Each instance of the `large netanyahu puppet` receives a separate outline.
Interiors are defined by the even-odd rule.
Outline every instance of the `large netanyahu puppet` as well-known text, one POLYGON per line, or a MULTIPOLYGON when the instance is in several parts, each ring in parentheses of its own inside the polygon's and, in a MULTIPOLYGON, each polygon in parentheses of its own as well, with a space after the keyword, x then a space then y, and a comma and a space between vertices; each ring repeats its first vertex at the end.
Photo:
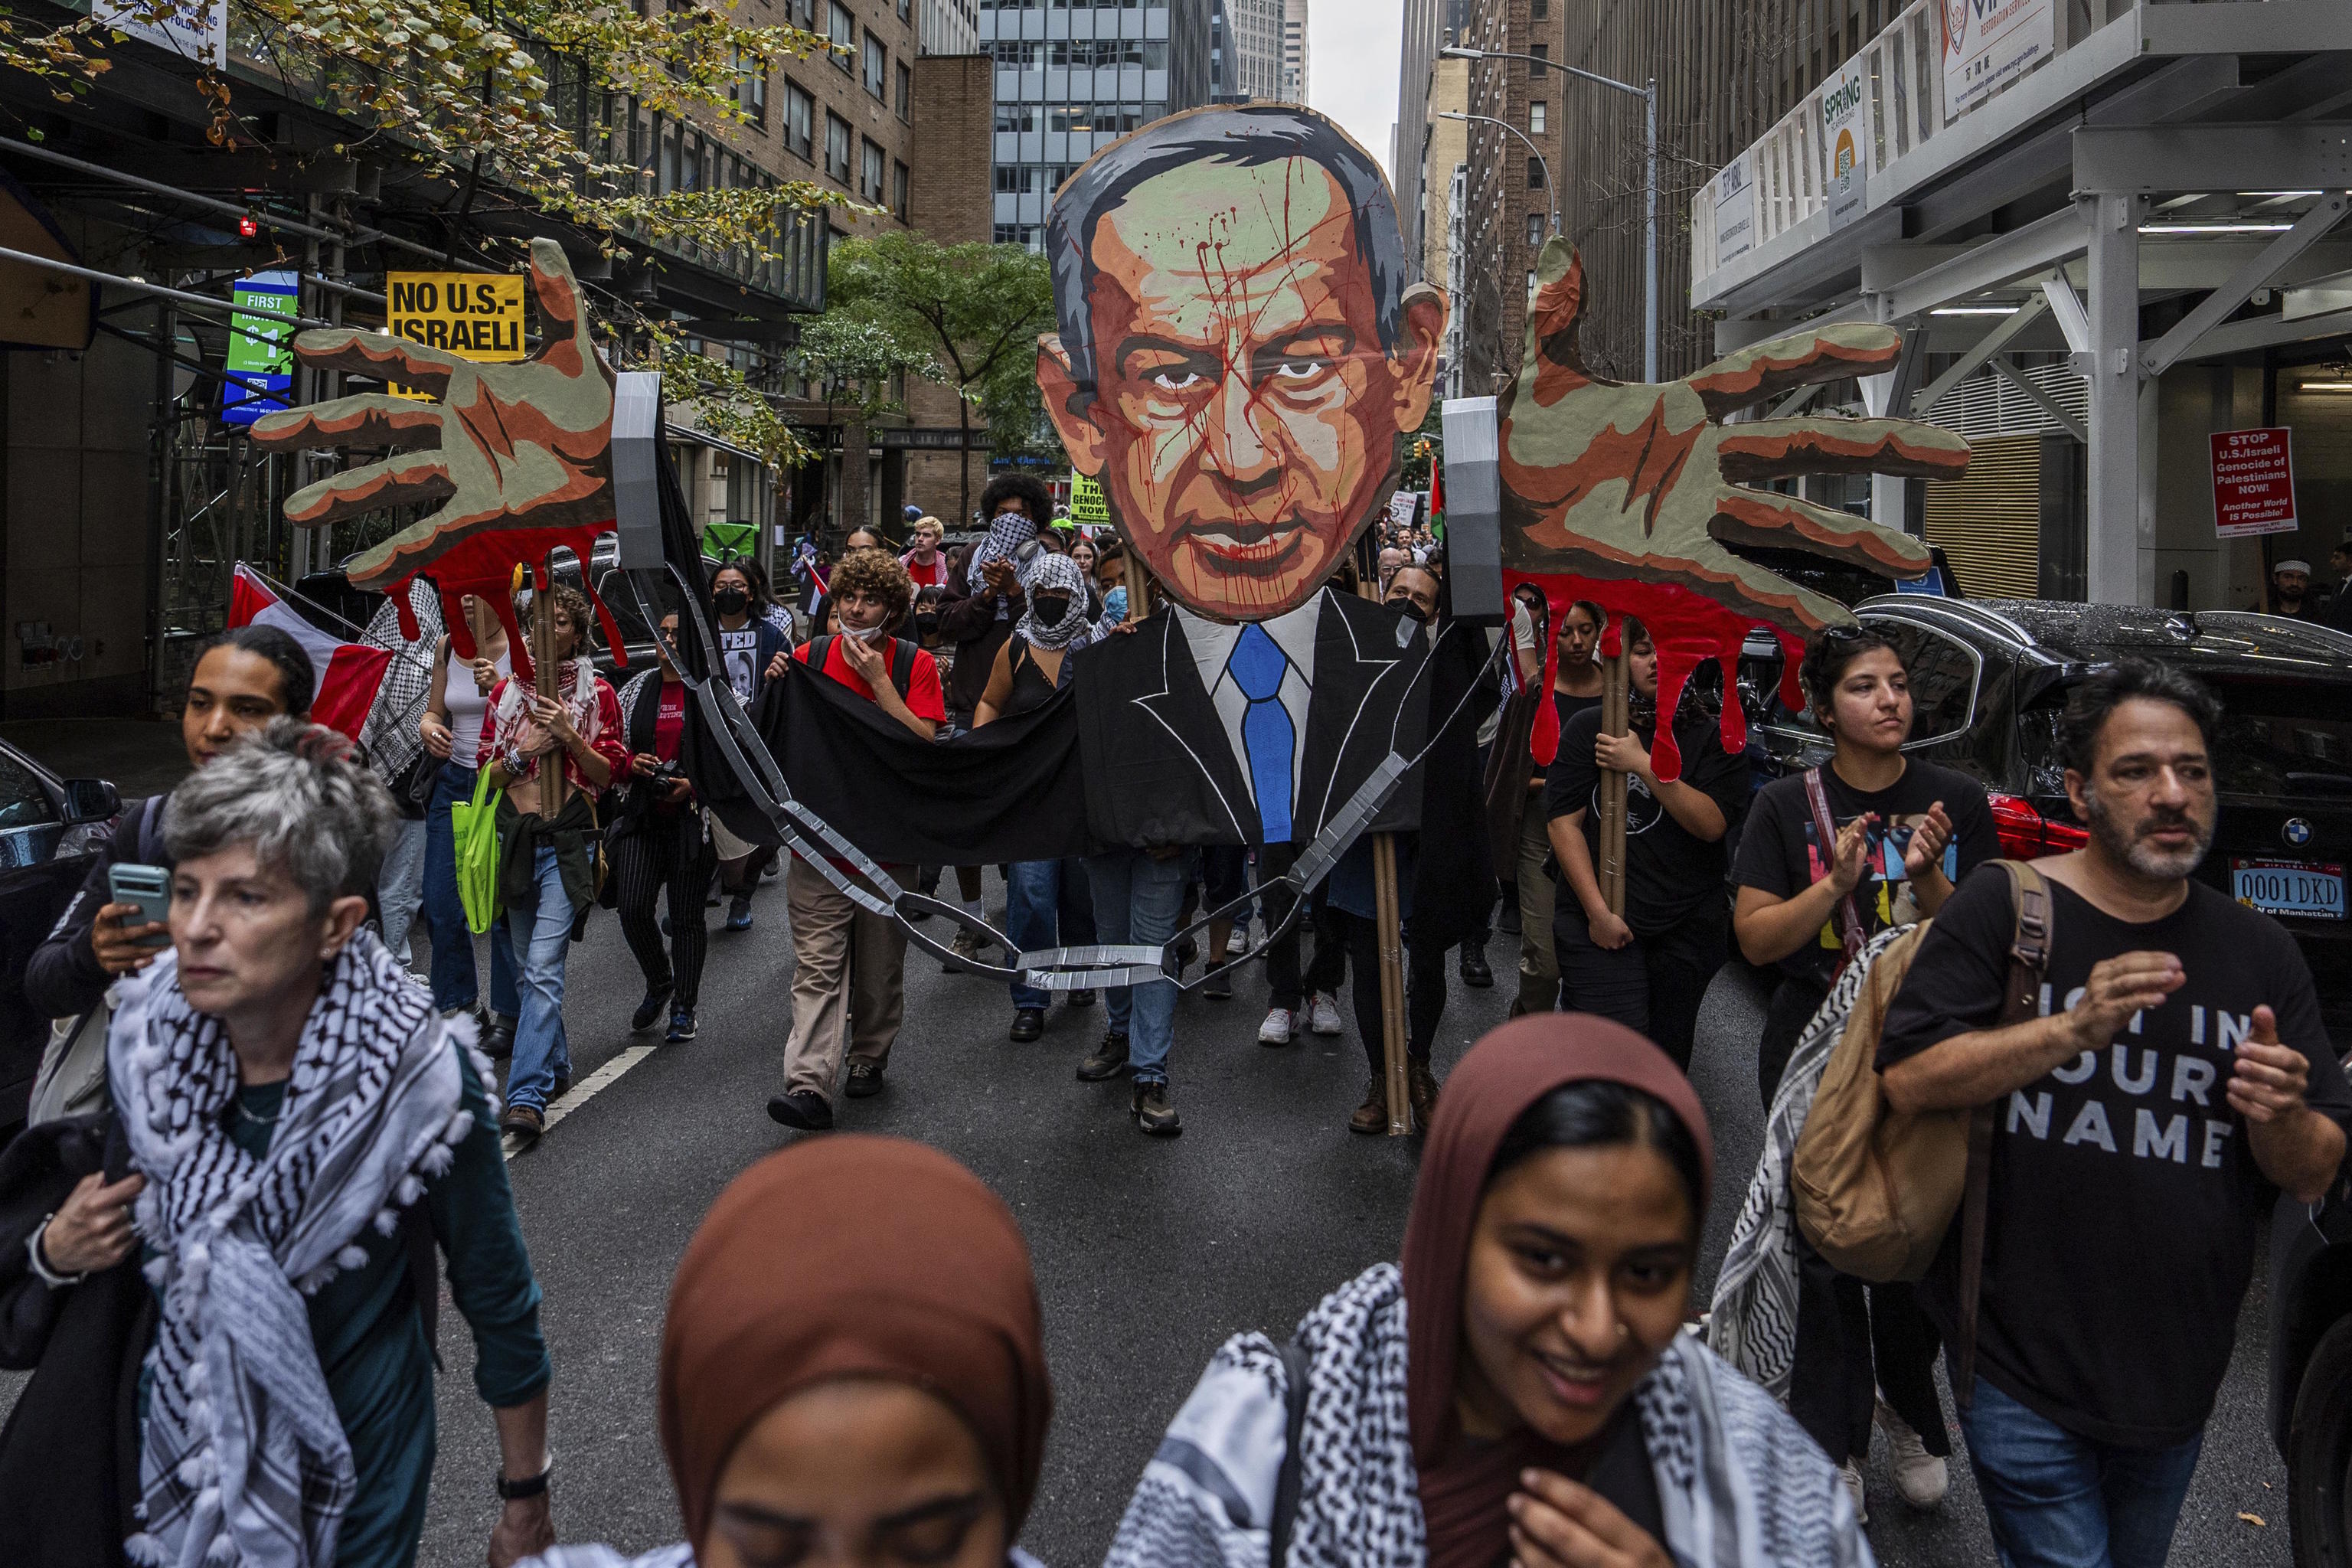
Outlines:
MULTIPOLYGON (((446 623, 468 656, 471 632, 456 602, 459 594, 478 594, 511 623, 509 584, 517 564, 540 565, 552 546, 567 546, 585 563, 594 537, 614 526, 610 453, 615 379, 593 344, 588 309, 572 269, 557 244, 540 238, 530 245, 530 281, 540 307, 541 342, 522 362, 480 363, 396 335, 352 330, 312 330, 298 335, 293 351, 309 366, 394 382, 435 395, 429 403, 377 394, 352 395, 269 416, 252 427, 257 445, 281 450, 335 447, 391 447, 388 458, 340 471, 289 496, 284 512, 297 525, 320 526, 392 507, 438 503, 436 510, 352 561, 348 571, 354 586, 390 594, 407 616, 407 583, 428 575, 443 597, 446 623)), ((607 637, 617 649, 620 641, 601 603, 607 637)))
POLYGON ((1393 199, 1377 163, 1326 118, 1293 105, 1208 108, 1163 119, 1102 149, 1060 189, 1047 228, 1058 331, 1041 340, 1037 370, 1044 401, 1076 473, 1098 480, 1111 518, 1173 605, 1134 634, 1086 652, 1078 688, 1096 823, 1108 838, 1137 844, 1307 841, 1391 752, 1416 749, 1425 701, 1415 677, 1425 640, 1399 636, 1400 616, 1326 585, 1395 486, 1400 434, 1418 428, 1429 408, 1447 313, 1441 293, 1412 284, 1393 199))
MULTIPOLYGON (((1542 249, 1521 370, 1498 403, 1504 583, 1537 584, 1557 616, 1580 597, 1644 622, 1660 656, 1659 712, 1671 715, 1695 667, 1717 659, 1730 692, 1740 647, 1751 627, 1769 626, 1788 649, 1786 699, 1797 707, 1795 651, 1812 630, 1853 619, 1843 606, 1739 556, 1730 545, 1795 549, 1897 579, 1924 575, 1931 562, 1923 542, 1852 514, 1747 485, 1816 473, 1874 472, 1948 479, 1966 469, 1969 447, 1954 433, 1908 419, 1805 416, 1721 425, 1723 416, 1805 385, 1893 370, 1902 343, 1894 329, 1864 323, 1815 328, 1743 350, 1678 381, 1657 384, 1612 383, 1585 365, 1578 340, 1588 301, 1581 262, 1571 246, 1555 237, 1542 249)), ((1662 777, 1680 771, 1670 723, 1660 722, 1655 744, 1662 777)), ((1723 703, 1723 739, 1731 750, 1745 744, 1744 717, 1737 701, 1723 703)), ((1556 736, 1556 719, 1544 709, 1538 725, 1556 736)))

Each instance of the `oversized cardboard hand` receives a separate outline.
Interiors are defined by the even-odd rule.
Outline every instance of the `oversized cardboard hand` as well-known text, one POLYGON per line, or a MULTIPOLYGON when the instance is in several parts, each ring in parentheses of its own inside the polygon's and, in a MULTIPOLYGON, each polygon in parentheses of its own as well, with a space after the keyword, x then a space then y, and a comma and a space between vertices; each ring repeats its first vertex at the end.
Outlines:
MULTIPOLYGON (((1923 542, 1841 510, 1740 484, 1817 473, 1878 472, 1947 479, 1965 470, 1969 448, 1958 435, 1912 420, 1807 416, 1718 425, 1720 416, 1803 385, 1892 369, 1902 340, 1891 328, 1853 323, 1811 330, 1722 358, 1684 380, 1658 384, 1612 383, 1584 364, 1577 338, 1586 301, 1580 258, 1557 237, 1543 247, 1521 373, 1499 401, 1506 586, 1534 583, 1559 617, 1574 599, 1592 599, 1612 613, 1609 647, 1613 652, 1618 617, 1642 619, 1659 654, 1659 712, 1671 716, 1693 669, 1713 658, 1734 692, 1739 648, 1751 628, 1768 626, 1787 647, 1785 690, 1795 707, 1797 651, 1812 630, 1853 620, 1844 607, 1733 552, 1729 544, 1796 549, 1900 579, 1923 575, 1932 563, 1923 542)), ((1668 723, 1660 724, 1654 751, 1661 777, 1678 777, 1679 755, 1668 723)), ((1745 719, 1737 700, 1724 702, 1724 742, 1735 752, 1745 744, 1745 719)), ((1538 752, 1548 757, 1558 722, 1549 708, 1540 710, 1538 752)))
MULTIPOLYGON (((348 396, 267 416, 252 427, 256 443, 278 451, 340 446, 394 448, 392 457, 340 472, 294 492, 285 503, 288 521, 313 528, 393 506, 441 502, 437 509, 352 561, 348 571, 355 586, 391 593, 413 639, 405 586, 417 574, 433 578, 461 655, 471 657, 471 634, 457 597, 475 593, 495 606, 519 648, 509 587, 516 564, 538 565, 555 544, 570 547, 585 565, 594 537, 614 526, 610 447, 615 378, 594 347, 587 307, 569 263, 553 241, 532 241, 530 274, 541 315, 541 346, 523 362, 482 364, 401 337, 352 330, 310 330, 297 336, 293 351, 306 364, 396 383, 436 395, 425 403, 377 393, 348 396)), ((609 614, 598 604, 609 641, 620 645, 609 614)))

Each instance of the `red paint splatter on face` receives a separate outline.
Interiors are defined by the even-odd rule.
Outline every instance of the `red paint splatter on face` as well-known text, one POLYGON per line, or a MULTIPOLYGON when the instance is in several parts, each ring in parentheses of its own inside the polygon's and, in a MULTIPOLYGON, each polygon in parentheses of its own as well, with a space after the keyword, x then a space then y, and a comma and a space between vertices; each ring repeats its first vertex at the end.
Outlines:
MULTIPOLYGON (((528 638, 515 616, 512 588, 514 569, 520 563, 537 569, 553 547, 567 547, 583 565, 591 560, 594 540, 614 527, 608 521, 600 524, 488 531, 466 539, 437 557, 428 573, 413 572, 388 584, 404 637, 414 642, 423 636, 409 599, 409 584, 421 574, 435 585, 456 653, 467 660, 477 656, 473 634, 460 600, 469 593, 491 606, 508 634, 511 671, 519 680, 534 679, 528 638)), ((618 666, 626 667, 625 646, 614 620, 583 568, 581 584, 597 616, 603 633, 618 666)))
MULTIPOLYGON (((1792 708, 1801 707, 1796 673, 1804 644, 1790 634, 1729 611, 1692 589, 1675 584, 1601 580, 1568 574, 1535 574, 1507 568, 1503 574, 1507 595, 1524 584, 1545 595, 1553 627, 1559 626, 1573 601, 1582 599, 1602 605, 1611 616, 1601 637, 1601 653, 1611 658, 1622 651, 1621 626, 1624 616, 1638 617, 1648 632, 1658 659, 1657 727, 1651 749, 1659 779, 1669 782, 1680 777, 1681 756, 1671 724, 1691 675, 1703 662, 1716 661, 1722 675, 1724 694, 1719 733, 1726 751, 1737 754, 1746 748, 1746 717, 1738 699, 1738 667, 1742 647, 1751 630, 1769 630, 1783 649, 1782 700, 1792 708)), ((1557 706, 1547 701, 1538 707, 1530 746, 1537 763, 1549 764, 1558 748, 1559 724, 1557 706)), ((1557 671, 1557 637, 1547 637, 1542 679, 1546 691, 1551 689, 1557 671)))

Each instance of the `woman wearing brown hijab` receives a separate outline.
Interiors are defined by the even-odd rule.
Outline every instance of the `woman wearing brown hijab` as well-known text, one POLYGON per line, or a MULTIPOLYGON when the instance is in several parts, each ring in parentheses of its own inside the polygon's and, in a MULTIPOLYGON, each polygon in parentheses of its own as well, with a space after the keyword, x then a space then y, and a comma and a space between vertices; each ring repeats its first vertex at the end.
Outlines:
MULTIPOLYGON (((1052 1405, 1035 1290, 1025 1245, 1010 1211, 974 1175, 943 1153, 899 1140, 841 1135, 799 1144, 758 1163, 721 1194, 688 1248, 672 1289, 658 1374, 659 1428, 684 1521, 685 1541, 633 1561, 629 1568, 835 1568, 854 1563, 972 1568, 1037 1568, 1013 1543, 1034 1496, 1052 1405), (880 1210, 869 1202, 877 1190, 893 1195, 880 1210)), ((559 1548, 539 1560, 543 1568, 618 1568, 624 1560, 602 1546, 559 1548)))
POLYGON ((1706 1119, 1687 1080, 1663 1052, 1630 1029, 1580 1014, 1545 1014, 1517 1018, 1482 1038, 1450 1076, 1425 1148, 1401 1265, 1380 1264, 1324 1299, 1284 1350, 1259 1334, 1238 1335, 1221 1348, 1148 1467, 1105 1568, 1265 1568, 1283 1542, 1278 1568, 1860 1568, 1873 1562, 1836 1471, 1779 1406, 1682 1331, 1712 1173, 1706 1119))

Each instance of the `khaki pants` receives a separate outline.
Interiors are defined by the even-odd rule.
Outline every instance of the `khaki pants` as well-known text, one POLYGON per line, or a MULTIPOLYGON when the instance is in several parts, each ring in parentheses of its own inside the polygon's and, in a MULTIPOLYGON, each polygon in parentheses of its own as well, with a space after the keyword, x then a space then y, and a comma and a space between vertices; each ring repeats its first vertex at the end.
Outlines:
MULTIPOLYGON (((903 1018, 904 930, 892 916, 870 913, 837 889, 820 873, 794 856, 783 874, 796 964, 793 984, 793 1025, 785 1053, 786 1092, 812 1090, 832 1100, 847 1036, 849 1057, 885 1066, 903 1018)), ((885 868, 895 879, 910 880, 911 867, 885 868)))
POLYGON ((1539 788, 1529 793, 1523 813, 1516 880, 1521 928, 1518 993, 1515 1013, 1550 1012, 1559 1006, 1559 976, 1553 940, 1556 885, 1543 869, 1549 848, 1544 792, 1539 788))

